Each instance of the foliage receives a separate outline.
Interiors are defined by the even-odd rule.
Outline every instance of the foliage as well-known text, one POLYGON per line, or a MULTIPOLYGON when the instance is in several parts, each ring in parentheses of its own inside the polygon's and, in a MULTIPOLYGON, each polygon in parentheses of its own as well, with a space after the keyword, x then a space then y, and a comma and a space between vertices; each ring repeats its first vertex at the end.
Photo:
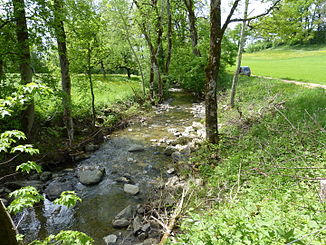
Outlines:
POLYGON ((49 245, 53 244, 70 245, 89 245, 93 244, 93 239, 92 239, 84 233, 76 231, 71 231, 67 230, 69 231, 62 231, 60 232, 56 235, 51 235, 48 237, 43 241, 36 240, 29 244, 30 245, 49 245))
POLYGON ((67 206, 69 208, 75 206, 77 203, 82 201, 82 199, 78 197, 74 191, 65 191, 61 193, 60 198, 59 198, 55 200, 54 201, 55 204, 67 206))
POLYGON ((16 171, 17 171, 21 170, 19 171, 26 172, 28 174, 32 171, 30 170, 35 170, 36 172, 41 173, 42 171, 42 169, 40 165, 39 166, 36 162, 30 161, 25 162, 27 163, 23 163, 19 165, 16 167, 16 171))
MULTIPOLYGON (((324 130, 326 121, 324 91, 317 89, 306 89, 295 85, 260 79, 242 78, 239 85, 239 106, 237 110, 221 109, 220 114, 224 126, 222 131, 223 139, 219 146, 203 146, 195 155, 192 162, 197 168, 203 179, 207 180, 207 185, 203 190, 196 188, 196 194, 186 212, 186 218, 182 220, 181 227, 182 233, 178 235, 178 244, 286 244, 299 238, 296 244, 324 244, 325 238, 325 204, 320 201, 318 193, 319 185, 318 179, 323 177, 326 157, 323 145, 326 140, 324 130), (239 120, 239 111, 241 115, 239 120)), ((221 103, 227 103, 228 98, 222 98, 221 103)))
POLYGON ((17 213, 22 211, 23 209, 27 207, 31 207, 36 203, 41 202, 39 201, 43 200, 43 196, 39 194, 39 193, 35 187, 29 186, 28 187, 24 187, 13 192, 9 194, 10 197, 14 197, 15 198, 10 204, 7 208, 10 213, 17 214, 17 213))

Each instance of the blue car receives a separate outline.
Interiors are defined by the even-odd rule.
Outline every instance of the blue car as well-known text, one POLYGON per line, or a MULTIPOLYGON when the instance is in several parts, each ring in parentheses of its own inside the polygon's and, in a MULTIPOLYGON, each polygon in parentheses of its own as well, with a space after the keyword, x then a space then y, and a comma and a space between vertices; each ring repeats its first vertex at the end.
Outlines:
POLYGON ((241 66, 239 72, 240 76, 241 75, 251 76, 251 71, 249 66, 241 66))

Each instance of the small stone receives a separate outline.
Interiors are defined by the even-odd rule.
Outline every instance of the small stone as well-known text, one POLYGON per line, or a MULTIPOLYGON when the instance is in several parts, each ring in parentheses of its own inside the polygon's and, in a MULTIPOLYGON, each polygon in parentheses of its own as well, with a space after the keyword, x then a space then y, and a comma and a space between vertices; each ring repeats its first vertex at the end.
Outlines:
POLYGON ((123 176, 116 179, 117 182, 129 184, 133 182, 129 179, 123 176))
POLYGON ((139 217, 137 215, 133 221, 133 233, 136 235, 138 235, 138 232, 142 230, 142 225, 139 217))
POLYGON ((146 233, 140 233, 137 238, 138 238, 139 241, 144 241, 148 236, 148 234, 146 233))
POLYGON ((137 210, 137 213, 140 214, 144 214, 145 213, 145 209, 143 207, 139 207, 137 210))
POLYGON ((146 223, 146 224, 142 226, 141 230, 144 232, 148 232, 149 231, 151 226, 150 223, 146 223))
POLYGON ((157 245, 158 243, 158 241, 157 240, 153 238, 149 238, 149 239, 144 240, 143 244, 146 245, 157 245))
POLYGON ((125 192, 130 194, 135 195, 139 193, 139 187, 137 185, 125 184, 124 185, 124 190, 125 192))
POLYGON ((112 234, 103 238, 106 244, 107 245, 112 245, 116 243, 118 238, 116 235, 112 234))
POLYGON ((167 174, 169 174, 170 175, 175 173, 176 172, 174 168, 169 169, 167 170, 167 174))
POLYGON ((126 219, 123 218, 121 219, 114 220, 112 224, 114 228, 124 228, 130 225, 130 221, 126 219))
POLYGON ((135 145, 131 146, 128 150, 128 152, 140 152, 145 150, 143 146, 139 145, 135 145))

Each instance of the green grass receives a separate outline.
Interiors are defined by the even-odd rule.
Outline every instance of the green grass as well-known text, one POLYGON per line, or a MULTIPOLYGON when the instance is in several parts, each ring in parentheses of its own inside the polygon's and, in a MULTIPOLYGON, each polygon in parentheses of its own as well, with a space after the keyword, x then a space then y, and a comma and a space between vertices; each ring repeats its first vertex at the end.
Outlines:
MULTIPOLYGON (((105 79, 102 75, 92 75, 93 80, 95 99, 95 107, 98 112, 104 109, 114 107, 115 104, 120 103, 127 103, 133 99, 134 95, 133 89, 140 95, 140 82, 138 77, 134 76, 129 80, 126 75, 107 75, 105 79)), ((73 113, 74 117, 88 117, 91 113, 91 98, 90 87, 88 79, 85 75, 72 75, 72 95, 73 113)), ((60 87, 52 98, 43 98, 37 106, 37 111, 39 116, 44 119, 49 119, 53 117, 58 116, 61 110, 62 103, 59 95, 60 91, 60 87)))
POLYGON ((237 109, 225 109, 229 99, 228 95, 220 100, 220 122, 224 125, 221 130, 222 138, 220 146, 204 145, 194 154, 192 160, 192 168, 196 167, 201 178, 205 180, 206 184, 202 189, 196 186, 180 224, 181 231, 177 237, 178 244, 200 245, 213 244, 266 244, 281 245, 299 239, 295 244, 325 244, 326 236, 326 231, 321 229, 326 228, 326 205, 319 200, 319 183, 318 178, 325 178, 326 172, 326 153, 325 149, 326 135, 324 130, 326 126, 326 98, 323 89, 308 89, 291 84, 256 78, 241 78, 237 98, 237 109))
POLYGON ((269 76, 274 78, 289 79, 320 84, 326 85, 326 47, 324 46, 312 47, 307 46, 303 47, 270 49, 254 53, 246 53, 243 57, 242 65, 251 67, 252 73, 254 75, 265 76, 269 76))

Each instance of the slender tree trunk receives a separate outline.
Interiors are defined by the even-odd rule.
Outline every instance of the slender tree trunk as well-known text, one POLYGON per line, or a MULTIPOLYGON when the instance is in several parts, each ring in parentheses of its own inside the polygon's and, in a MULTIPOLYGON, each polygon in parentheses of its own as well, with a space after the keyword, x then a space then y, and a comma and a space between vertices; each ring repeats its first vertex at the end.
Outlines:
POLYGON ((194 4, 193 0, 184 0, 185 5, 187 9, 188 14, 188 18, 190 30, 190 35, 191 37, 193 54, 198 57, 202 56, 201 55, 200 51, 197 46, 198 42, 198 35, 196 25, 196 18, 195 13, 194 4))
POLYGON ((89 81, 90 87, 91 96, 92 100, 91 99, 92 115, 92 126, 95 127, 96 117, 95 102, 95 98, 93 84, 91 70, 91 50, 90 44, 87 50, 87 73, 89 81))
POLYGON ((171 62, 172 50, 172 33, 173 31, 172 26, 172 22, 171 7, 170 0, 166 0, 167 10, 168 25, 167 34, 168 47, 167 48, 167 54, 165 66, 165 73, 168 74, 169 72, 169 67, 171 62))
POLYGON ((54 0, 55 18, 55 30, 57 42, 61 71, 61 82, 63 94, 62 100, 63 106, 63 120, 66 127, 69 141, 69 145, 71 145, 73 141, 74 137, 74 128, 72 116, 71 105, 71 80, 69 70, 69 62, 67 54, 66 35, 64 27, 64 23, 60 15, 62 14, 63 6, 63 0, 54 0))
MULTIPOLYGON (((234 101, 235 99, 236 89, 239 77, 239 73, 242 59, 243 48, 245 41, 246 21, 244 20, 242 24, 242 27, 241 32, 239 45, 238 52, 236 68, 234 74, 232 84, 231 94, 230 103, 231 108, 234 108, 235 103, 234 101)), ((248 12, 249 0, 245 0, 245 4, 244 17, 243 19, 247 19, 248 15, 248 12)))
POLYGON ((131 69, 126 67, 125 70, 126 68, 128 79, 132 78, 131 77, 131 69))
POLYGON ((104 79, 106 79, 106 72, 103 61, 100 61, 101 69, 103 76, 104 79))
POLYGON ((146 93, 145 88, 145 80, 143 71, 142 66, 140 62, 139 58, 130 39, 130 34, 128 25, 125 18, 119 10, 119 14, 121 19, 122 19, 125 31, 126 31, 127 35, 126 34, 127 41, 129 45, 136 60, 138 67, 139 70, 141 75, 142 83, 143 96, 145 97, 146 93))
POLYGON ((4 73, 5 75, 4 70, 4 62, 1 58, 0 60, 0 83, 4 78, 4 73))
POLYGON ((154 76, 155 78, 154 69, 155 64, 154 66, 155 61, 153 60, 156 59, 151 56, 153 55, 151 55, 150 72, 149 80, 150 94, 150 100, 153 104, 155 95, 154 92, 154 76))
POLYGON ((205 70, 206 76, 206 82, 205 86, 206 90, 205 98, 206 126, 206 139, 211 143, 215 144, 219 142, 218 127, 217 100, 217 96, 216 83, 220 66, 221 48, 221 43, 223 34, 221 27, 221 0, 211 0, 210 19, 211 24, 210 27, 210 46, 209 57, 207 66, 205 70))
MULTIPOLYGON (((21 79, 23 84, 27 84, 32 82, 33 71, 32 71, 30 50, 29 43, 29 38, 27 25, 26 20, 25 5, 24 0, 13 0, 14 12, 16 23, 16 30, 18 50, 19 60, 21 79)), ((30 136, 34 122, 34 101, 31 101, 27 107, 22 114, 22 121, 23 127, 25 132, 30 136)))

